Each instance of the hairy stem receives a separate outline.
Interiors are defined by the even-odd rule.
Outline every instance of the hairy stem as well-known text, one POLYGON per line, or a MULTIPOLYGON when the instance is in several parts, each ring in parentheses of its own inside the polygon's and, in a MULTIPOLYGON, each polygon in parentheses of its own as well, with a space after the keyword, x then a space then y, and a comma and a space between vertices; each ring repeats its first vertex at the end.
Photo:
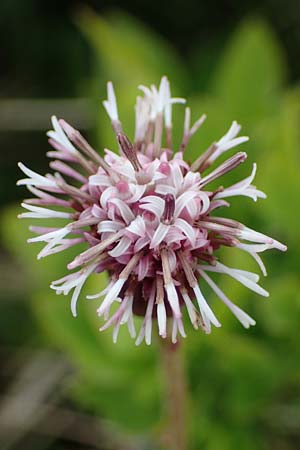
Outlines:
POLYGON ((161 345, 161 360, 164 379, 164 383, 165 395, 164 404, 167 417, 167 425, 163 439, 165 447, 169 450, 188 450, 187 439, 187 420, 186 416, 187 408, 187 385, 185 375, 181 345, 180 343, 174 344, 168 339, 160 339, 161 345))

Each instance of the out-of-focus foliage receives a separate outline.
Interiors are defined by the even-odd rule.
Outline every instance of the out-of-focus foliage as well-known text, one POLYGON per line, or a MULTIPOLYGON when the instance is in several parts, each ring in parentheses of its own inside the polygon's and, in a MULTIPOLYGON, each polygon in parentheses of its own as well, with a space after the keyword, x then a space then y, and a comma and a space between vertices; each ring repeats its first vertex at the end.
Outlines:
MULTIPOLYGON (((242 24, 224 48, 206 95, 199 95, 203 87, 189 81, 196 78, 163 41, 128 16, 115 15, 106 20, 89 11, 85 11, 75 19, 94 49, 95 71, 92 81, 113 79, 119 100, 120 114, 126 131, 132 135, 134 118, 133 105, 138 83, 158 82, 163 73, 169 76, 175 95, 189 92, 188 101, 195 119, 204 112, 208 114, 208 120, 190 143, 186 158, 193 159, 212 141, 222 136, 235 118, 242 123, 244 132, 253 138, 245 147, 249 153, 249 161, 234 173, 234 179, 249 174, 253 161, 258 163, 257 185, 268 194, 269 198, 254 205, 250 199, 233 199, 230 215, 287 243, 289 250, 287 254, 279 254, 274 251, 264 257, 271 274, 262 284, 271 292, 271 300, 261 298, 225 277, 220 280, 221 286, 229 296, 257 319, 257 327, 246 332, 210 292, 208 297, 223 325, 209 336, 194 331, 187 325, 188 337, 184 343, 190 388, 190 413, 191 449, 221 450, 244 449, 296 449, 299 438, 299 421, 292 420, 294 411, 300 400, 300 349, 298 339, 300 319, 300 285, 298 273, 299 261, 299 217, 297 207, 300 190, 298 181, 300 98, 299 90, 286 87, 285 75, 286 67, 282 52, 270 29, 263 22, 251 20, 242 24)), ((34 256, 39 249, 25 244, 28 234, 26 221, 15 223, 16 208, 6 210, 1 221, 5 241, 28 275, 27 294, 32 300, 32 306, 43 328, 56 346, 66 351, 78 369, 70 394, 84 407, 118 423, 120 427, 132 432, 145 432, 159 430, 161 416, 160 393, 161 388, 160 373, 157 367, 157 346, 136 348, 124 329, 117 345, 112 344, 110 331, 98 333, 99 324, 95 311, 98 303, 81 301, 77 320, 71 317, 67 298, 57 298, 48 288, 49 282, 64 275, 66 264, 73 254, 56 255, 37 263, 34 256)), ((229 266, 256 269, 251 259, 231 249, 222 255, 229 266)), ((99 118, 99 133, 101 145, 116 148, 108 120, 102 111, 99 118)), ((177 105, 174 109, 175 142, 178 146, 182 130, 183 109, 177 105)), ((105 281, 101 276, 94 276, 85 290, 98 292, 105 281)), ((223 183, 232 183, 233 178, 227 177, 223 183)))
MULTIPOLYGON (((123 14, 117 13, 112 14, 109 19, 105 19, 95 14, 92 10, 84 9, 76 18, 79 27, 87 38, 94 50, 95 68, 93 80, 94 93, 99 98, 99 86, 104 86, 109 79, 114 82, 118 103, 119 114, 122 118, 122 123, 129 134, 133 134, 134 128, 134 111, 133 106, 137 93, 137 86, 141 84, 148 85, 159 82, 162 73, 167 73, 171 80, 176 94, 183 91, 188 82, 187 71, 172 47, 137 20, 123 14)), ((107 117, 103 108, 96 113, 100 115, 99 126, 99 139, 102 145, 108 147, 116 143, 111 129, 108 125, 107 117)), ((87 89, 91 89, 90 82, 87 89)))

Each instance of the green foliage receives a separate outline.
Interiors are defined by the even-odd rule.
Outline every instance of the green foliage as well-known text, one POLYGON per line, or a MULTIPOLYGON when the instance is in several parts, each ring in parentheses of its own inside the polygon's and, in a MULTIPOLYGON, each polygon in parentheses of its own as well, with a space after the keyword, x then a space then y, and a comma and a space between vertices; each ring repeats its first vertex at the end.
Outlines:
MULTIPOLYGON (((187 159, 194 159, 210 142, 224 135, 233 119, 244 122, 246 132, 252 135, 253 143, 247 144, 251 160, 231 177, 224 178, 224 185, 248 173, 254 160, 258 162, 257 184, 268 193, 270 198, 255 205, 248 199, 233 200, 230 215, 289 244, 290 250, 284 255, 272 253, 264 258, 270 270, 270 277, 263 283, 271 293, 272 300, 262 299, 224 276, 220 281, 221 287, 233 300, 251 313, 257 320, 257 327, 248 331, 243 330, 229 312, 209 293, 208 297, 224 326, 208 336, 194 332, 188 324, 188 337, 184 345, 191 391, 191 449, 222 450, 263 448, 271 450, 273 439, 285 439, 289 432, 300 433, 298 429, 287 429, 278 416, 275 425, 270 420, 283 402, 289 408, 300 395, 298 386, 294 396, 289 396, 289 386, 294 384, 300 369, 298 326, 300 322, 300 284, 297 276, 299 240, 298 190, 300 93, 296 89, 284 90, 285 63, 275 37, 264 23, 252 19, 241 25, 225 48, 210 84, 209 95, 198 96, 202 86, 196 86, 196 92, 188 100, 195 118, 204 112, 208 113, 208 121, 190 143, 187 159)), ((65 254, 50 257, 48 261, 35 262, 36 247, 25 245, 28 234, 23 223, 15 221, 16 210, 7 210, 2 219, 4 240, 28 275, 27 295, 42 327, 57 347, 65 350, 78 370, 70 393, 85 407, 115 421, 123 428, 131 430, 148 430, 157 426, 161 416, 159 372, 156 367, 156 348, 136 348, 125 332, 121 334, 118 345, 112 345, 110 331, 99 334, 94 302, 81 301, 78 319, 71 318, 66 298, 57 298, 47 287, 48 282, 64 275, 67 258, 65 254)), ((158 37, 131 18, 117 14, 106 20, 85 9, 76 20, 95 51, 95 79, 113 79, 119 99, 120 113, 126 129, 132 132, 133 115, 132 104, 138 83, 157 82, 164 72, 169 76, 175 92, 192 78, 172 50, 158 37)), ((249 258, 231 250, 222 254, 229 266, 254 268, 249 258)), ((107 146, 114 141, 106 119, 102 113, 98 131, 103 145, 107 146)), ((98 275, 89 281, 89 291, 99 291, 105 280, 98 275)), ((176 139, 179 143, 183 123, 175 120, 174 124, 176 139)))
MULTIPOLYGON (((134 121, 133 99, 136 97, 137 85, 144 84, 158 83, 163 74, 167 74, 175 81, 172 85, 175 94, 182 92, 186 83, 187 76, 183 65, 173 49, 161 38, 148 29, 136 19, 126 15, 118 13, 112 14, 105 19, 101 17, 88 8, 84 8, 76 17, 77 23, 93 49, 95 58, 94 87, 99 97, 99 86, 102 93, 107 80, 113 80, 118 98, 118 106, 123 125, 128 134, 132 134, 134 121)), ((100 143, 104 146, 116 148, 115 140, 103 109, 101 107, 98 134, 100 143)))
POLYGON ((283 84, 285 67, 281 51, 272 32, 264 22, 250 20, 244 23, 235 33, 220 59, 220 63, 212 83, 212 87, 225 106, 231 116, 237 117, 245 125, 256 123, 267 115, 273 112, 283 84))

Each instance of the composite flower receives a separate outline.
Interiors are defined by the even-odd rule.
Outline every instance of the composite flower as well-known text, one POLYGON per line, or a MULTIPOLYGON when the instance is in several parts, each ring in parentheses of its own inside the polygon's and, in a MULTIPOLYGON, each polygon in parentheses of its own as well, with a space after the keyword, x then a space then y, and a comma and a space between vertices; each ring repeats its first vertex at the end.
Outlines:
POLYGON ((52 117, 53 130, 47 133, 52 150, 46 154, 53 160, 49 163, 54 174, 39 175, 19 162, 19 167, 27 177, 18 181, 18 185, 25 185, 34 196, 21 204, 27 210, 18 217, 38 219, 65 219, 61 227, 32 226, 31 230, 36 235, 27 241, 46 243, 37 258, 42 258, 85 242, 87 248, 66 266, 70 273, 50 285, 58 293, 68 295, 71 291, 71 312, 77 316, 77 302, 84 284, 90 274, 109 273, 109 283, 103 291, 87 296, 99 302, 97 312, 102 321, 101 331, 113 326, 113 340, 117 340, 120 326, 126 324, 130 334, 139 345, 143 340, 150 345, 154 325, 161 338, 165 338, 170 331, 172 342, 176 342, 178 335, 186 336, 182 316, 187 313, 194 328, 210 334, 212 327, 222 326, 202 292, 203 284, 207 284, 218 298, 228 307, 245 328, 255 324, 255 320, 229 299, 212 278, 210 273, 217 273, 231 277, 259 295, 268 296, 268 292, 258 284, 260 278, 257 274, 226 265, 219 259, 217 250, 223 247, 236 247, 252 256, 256 261, 262 273, 266 276, 266 270, 259 253, 272 248, 285 251, 285 245, 233 219, 222 217, 222 208, 230 206, 228 199, 235 196, 245 196, 255 200, 266 196, 253 185, 256 169, 255 163, 249 176, 229 187, 210 188, 211 184, 243 163, 247 157, 246 152, 237 152, 218 165, 218 158, 249 139, 245 136, 238 136, 241 126, 234 121, 225 135, 214 142, 190 164, 185 158, 185 149, 206 118, 205 114, 191 125, 191 109, 186 106, 182 141, 178 149, 172 144, 172 105, 185 103, 185 99, 172 97, 168 78, 162 77, 159 88, 140 86, 141 95, 137 97, 135 108, 135 133, 133 138, 128 137, 119 118, 116 98, 111 81, 107 86, 107 99, 103 103, 111 122, 116 138, 117 153, 105 148, 103 157, 90 145, 80 133, 64 120, 52 117), (143 319, 140 329, 136 332, 134 315, 141 315, 143 319))

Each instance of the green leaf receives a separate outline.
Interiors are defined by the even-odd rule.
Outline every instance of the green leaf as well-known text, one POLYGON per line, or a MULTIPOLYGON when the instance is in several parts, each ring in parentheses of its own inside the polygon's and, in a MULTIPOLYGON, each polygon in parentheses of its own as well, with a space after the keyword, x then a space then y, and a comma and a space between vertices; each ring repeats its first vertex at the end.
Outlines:
POLYGON ((212 90, 222 101, 226 107, 228 113, 232 119, 236 119, 246 125, 254 122, 267 114, 271 114, 278 101, 278 96, 282 89, 285 77, 285 69, 286 65, 278 42, 270 28, 263 21, 252 19, 244 22, 236 31, 224 52, 212 83, 212 90))
POLYGON ((292 245, 299 245, 299 234, 300 220, 295 208, 299 201, 299 195, 300 191, 299 184, 299 150, 298 152, 300 137, 299 127, 300 119, 300 93, 299 89, 289 91, 282 98, 281 104, 276 116, 273 120, 266 121, 259 136, 258 144, 261 148, 261 152, 258 158, 258 165, 261 169, 258 171, 257 182, 262 189, 267 193, 268 198, 264 203, 264 207, 262 211, 265 221, 271 224, 279 240, 281 234, 283 240, 287 239, 290 240, 292 245))

